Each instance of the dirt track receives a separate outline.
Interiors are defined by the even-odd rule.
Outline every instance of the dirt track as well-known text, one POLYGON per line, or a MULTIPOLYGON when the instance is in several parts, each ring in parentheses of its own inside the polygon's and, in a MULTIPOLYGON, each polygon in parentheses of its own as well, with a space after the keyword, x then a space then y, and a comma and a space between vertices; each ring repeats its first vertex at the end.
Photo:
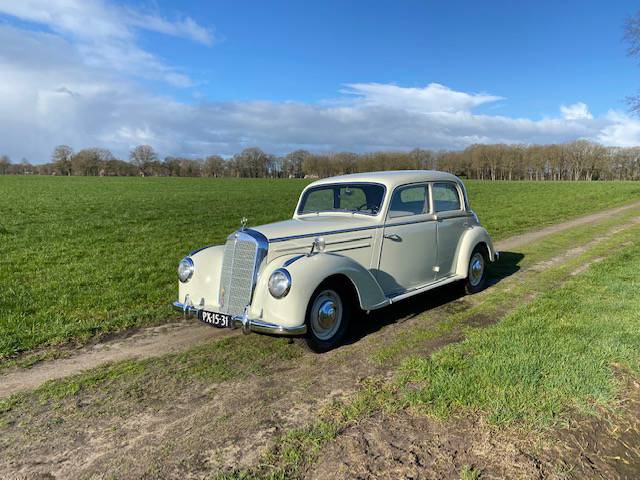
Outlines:
MULTIPOLYGON (((131 359, 149 358, 182 351, 202 343, 212 338, 220 338, 230 335, 238 335, 238 332, 213 329, 194 320, 186 320, 138 330, 127 337, 98 343, 72 352, 64 358, 41 362, 28 369, 14 367, 0 374, 0 399, 21 391, 33 389, 49 380, 66 377, 107 363, 131 359)), ((538 230, 519 235, 497 242, 495 247, 500 251, 510 251, 540 239, 546 236, 579 226, 600 221, 607 218, 635 208, 640 208, 640 202, 631 204, 577 218, 538 230)))

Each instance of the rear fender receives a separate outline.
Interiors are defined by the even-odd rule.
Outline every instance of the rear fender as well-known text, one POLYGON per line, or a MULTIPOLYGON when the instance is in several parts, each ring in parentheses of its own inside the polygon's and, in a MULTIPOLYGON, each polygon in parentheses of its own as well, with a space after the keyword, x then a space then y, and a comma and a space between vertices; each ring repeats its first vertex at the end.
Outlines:
POLYGON ((491 238, 486 230, 480 226, 475 226, 467 230, 466 230, 460 242, 457 258, 456 269, 456 274, 465 278, 468 276, 468 268, 471 255, 476 246, 485 243, 488 257, 491 262, 497 261, 497 255, 491 238))

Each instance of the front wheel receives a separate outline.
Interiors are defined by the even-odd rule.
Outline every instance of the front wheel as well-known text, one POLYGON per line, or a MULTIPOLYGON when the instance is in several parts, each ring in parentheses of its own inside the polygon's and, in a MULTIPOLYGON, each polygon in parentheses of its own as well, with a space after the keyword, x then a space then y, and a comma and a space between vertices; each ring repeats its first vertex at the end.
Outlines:
POLYGON ((319 353, 325 352, 335 348, 341 344, 347 333, 353 307, 350 298, 346 289, 335 286, 321 286, 314 293, 310 300, 306 318, 307 330, 306 343, 312 351, 319 353))
POLYGON ((467 294, 473 294, 479 292, 485 287, 486 279, 486 271, 487 259, 484 248, 480 246, 476 246, 470 257, 468 268, 468 274, 465 283, 465 290, 467 294))

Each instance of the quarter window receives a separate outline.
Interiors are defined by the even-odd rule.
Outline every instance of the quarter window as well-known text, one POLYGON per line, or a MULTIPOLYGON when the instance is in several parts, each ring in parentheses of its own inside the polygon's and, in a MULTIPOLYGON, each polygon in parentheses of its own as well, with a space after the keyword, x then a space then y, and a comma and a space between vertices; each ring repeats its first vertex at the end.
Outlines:
POLYGON ((423 214, 428 212, 428 190, 426 185, 413 185, 396 189, 392 198, 389 210, 389 217, 393 218, 411 215, 423 214))
POLYGON ((461 203, 458 190, 452 183, 435 183, 433 186, 433 196, 434 208, 436 212, 461 210, 461 203))

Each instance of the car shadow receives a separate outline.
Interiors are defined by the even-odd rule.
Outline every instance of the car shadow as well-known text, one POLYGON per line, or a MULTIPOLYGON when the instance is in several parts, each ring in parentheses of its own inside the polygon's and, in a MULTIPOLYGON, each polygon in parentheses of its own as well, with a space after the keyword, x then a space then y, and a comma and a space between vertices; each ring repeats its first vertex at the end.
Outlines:
MULTIPOLYGON (((373 311, 366 316, 366 320, 358 322, 352 330, 350 337, 345 343, 354 343, 369 334, 377 331, 388 325, 395 323, 400 323, 423 313, 450 303, 465 296, 464 286, 463 282, 455 282, 409 298, 381 309, 373 311)), ((489 266, 487 273, 487 284, 486 288, 490 288, 520 270, 520 263, 524 257, 523 253, 513 252, 500 252, 499 260, 489 266)))

